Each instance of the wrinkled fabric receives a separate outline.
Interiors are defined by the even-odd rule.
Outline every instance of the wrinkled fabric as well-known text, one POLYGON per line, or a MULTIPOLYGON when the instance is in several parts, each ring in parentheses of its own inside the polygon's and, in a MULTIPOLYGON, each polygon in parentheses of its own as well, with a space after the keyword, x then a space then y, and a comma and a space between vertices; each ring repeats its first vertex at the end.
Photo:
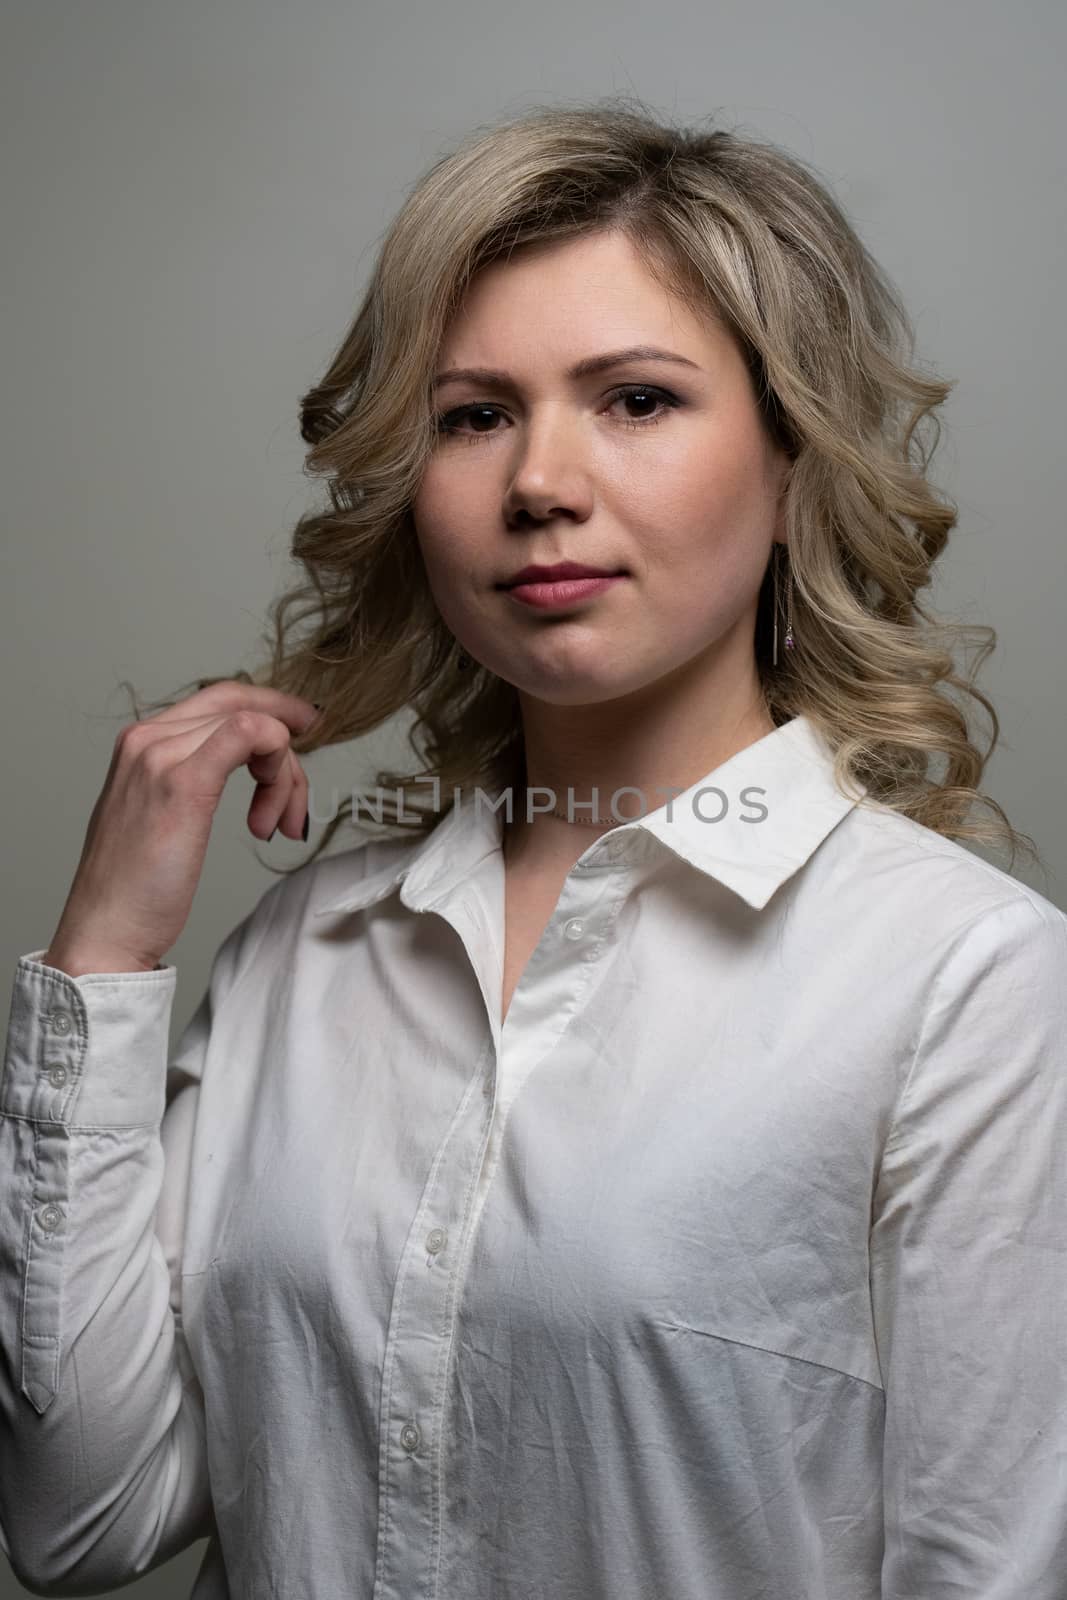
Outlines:
POLYGON ((193 1600, 1065 1600, 1067 1572, 1067 917, 1046 899, 955 843, 834 783, 830 749, 801 716, 744 749, 670 804, 588 842, 500 1021, 505 897, 501 815, 468 796, 430 834, 368 839, 275 882, 218 948, 204 998, 167 1059, 176 971, 70 977, 25 954, 14 977, 0 1107, 0 1528, 16 1572, 32 1585, 118 1586, 208 1536, 193 1600))

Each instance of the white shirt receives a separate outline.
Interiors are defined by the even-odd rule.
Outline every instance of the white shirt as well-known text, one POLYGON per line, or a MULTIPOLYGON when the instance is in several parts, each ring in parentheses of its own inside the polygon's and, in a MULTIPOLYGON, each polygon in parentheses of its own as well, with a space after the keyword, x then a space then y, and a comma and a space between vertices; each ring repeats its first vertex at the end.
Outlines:
POLYGON ((26 954, 16 970, 0 1107, 0 1522, 16 1571, 30 1582, 118 1586, 210 1534, 194 1600, 1010 1600, 1065 1600, 1067 1576, 1067 917, 1046 899, 954 842, 833 786, 829 750, 800 716, 707 775, 725 797, 686 794, 601 838, 591 835, 500 1024, 504 893, 500 814, 469 798, 428 836, 382 837, 317 861, 272 885, 216 952, 209 989, 165 1070, 176 970, 70 978, 26 954))

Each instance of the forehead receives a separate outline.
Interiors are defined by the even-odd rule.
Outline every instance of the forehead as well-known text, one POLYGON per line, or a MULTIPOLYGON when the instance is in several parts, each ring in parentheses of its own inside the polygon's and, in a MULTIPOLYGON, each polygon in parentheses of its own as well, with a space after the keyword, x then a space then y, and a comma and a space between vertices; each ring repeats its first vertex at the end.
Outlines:
POLYGON ((441 365, 473 364, 535 354, 546 358, 558 347, 570 356, 633 344, 665 344, 694 359, 720 349, 730 335, 712 307, 694 308, 657 278, 647 258, 627 235, 616 232, 599 232, 570 240, 523 246, 511 256, 483 267, 472 279, 441 344, 441 365))

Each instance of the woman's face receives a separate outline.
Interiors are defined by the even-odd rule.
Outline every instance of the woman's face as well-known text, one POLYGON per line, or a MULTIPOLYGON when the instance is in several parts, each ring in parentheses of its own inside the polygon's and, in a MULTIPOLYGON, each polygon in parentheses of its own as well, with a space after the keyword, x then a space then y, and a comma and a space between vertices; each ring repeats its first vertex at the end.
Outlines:
POLYGON ((477 274, 443 342, 437 370, 485 368, 479 376, 444 377, 435 388, 440 431, 413 506, 415 529, 435 603, 449 628, 470 656, 526 694, 560 705, 599 702, 632 693, 692 663, 752 675, 755 609, 773 538, 784 537, 780 497, 789 461, 767 438, 739 346, 718 322, 700 319, 649 276, 634 245, 616 232, 521 251, 477 274), (501 587, 528 564, 550 566, 567 560, 626 574, 594 595, 546 610, 525 604, 501 587), (680 359, 631 358, 575 377, 574 364, 635 346, 655 347, 680 359))

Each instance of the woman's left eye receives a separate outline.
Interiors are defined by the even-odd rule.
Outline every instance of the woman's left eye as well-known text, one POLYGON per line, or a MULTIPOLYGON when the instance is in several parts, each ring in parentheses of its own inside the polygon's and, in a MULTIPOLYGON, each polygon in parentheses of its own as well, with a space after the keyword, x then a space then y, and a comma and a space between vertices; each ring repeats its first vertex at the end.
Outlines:
MULTIPOLYGON (((669 391, 656 387, 641 385, 631 385, 614 392, 610 399, 613 405, 621 401, 651 402, 659 408, 654 414, 636 418, 622 418, 628 427, 641 427, 658 424, 665 412, 678 406, 681 402, 669 391)), ((437 419, 437 431, 465 438, 470 442, 489 437, 501 430, 493 428, 468 432, 458 427, 457 423, 477 412, 484 419, 500 415, 499 408, 489 403, 474 403, 440 415, 437 419)))

